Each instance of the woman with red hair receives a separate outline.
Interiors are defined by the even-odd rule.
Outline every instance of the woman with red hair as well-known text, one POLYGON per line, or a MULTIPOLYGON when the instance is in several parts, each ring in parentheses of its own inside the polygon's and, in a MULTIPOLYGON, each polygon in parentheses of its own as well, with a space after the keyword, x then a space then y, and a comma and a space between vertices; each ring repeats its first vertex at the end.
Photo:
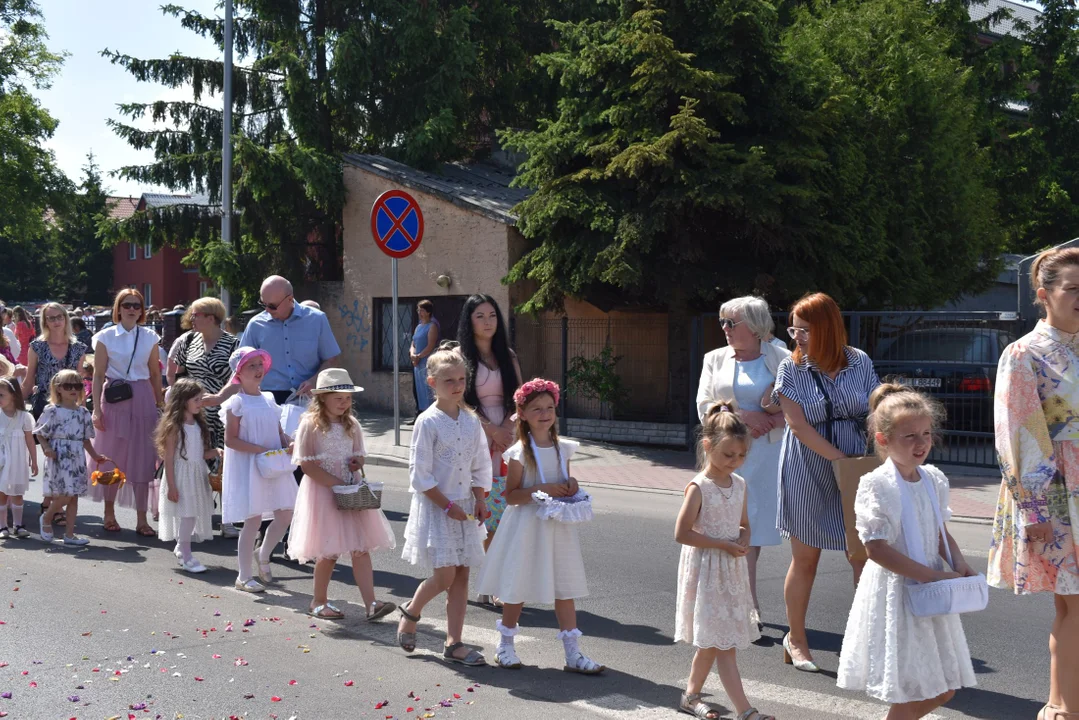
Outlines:
MULTIPOLYGON (((832 298, 820 292, 803 297, 791 310, 789 334, 797 346, 793 354, 779 365, 772 403, 778 402, 787 422, 780 455, 778 529, 791 540, 792 559, 783 588, 790 633, 783 639, 784 661, 803 671, 819 672, 810 651, 804 623, 822 549, 847 551, 841 499, 831 461, 865 454, 869 395, 880 383, 869 356, 848 344, 841 311, 832 298)), ((850 559, 856 583, 865 560, 850 559)))

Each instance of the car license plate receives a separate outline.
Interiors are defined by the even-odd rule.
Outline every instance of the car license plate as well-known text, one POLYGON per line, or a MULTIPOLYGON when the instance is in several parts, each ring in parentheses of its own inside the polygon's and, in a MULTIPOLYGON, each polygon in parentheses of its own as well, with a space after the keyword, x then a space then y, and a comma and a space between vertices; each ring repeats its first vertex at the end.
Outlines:
POLYGON ((911 378, 901 377, 896 380, 901 384, 919 388, 940 388, 942 383, 940 378, 924 378, 920 377, 916 378, 911 378))

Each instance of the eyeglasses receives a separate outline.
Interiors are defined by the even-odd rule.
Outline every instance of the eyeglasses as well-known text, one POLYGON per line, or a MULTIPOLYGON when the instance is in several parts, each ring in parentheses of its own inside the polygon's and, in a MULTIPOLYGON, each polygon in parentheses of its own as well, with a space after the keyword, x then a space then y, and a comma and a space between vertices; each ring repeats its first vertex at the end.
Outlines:
POLYGON ((258 305, 268 311, 272 312, 278 310, 288 299, 294 296, 290 294, 284 297, 280 302, 276 303, 267 303, 260 300, 258 301, 258 305))
POLYGON ((720 327, 724 330, 729 330, 743 323, 744 320, 737 322, 730 318, 720 318, 719 323, 720 327))
POLYGON ((75 391, 84 389, 82 383, 60 383, 59 386, 62 390, 69 391, 75 391))
POLYGON ((789 327, 787 330, 788 334, 792 339, 796 339, 800 337, 807 338, 809 337, 810 331, 808 328, 794 327, 789 327))
POLYGON ((141 303, 137 303, 125 302, 126 303, 121 303, 120 307, 125 310, 141 310, 143 306, 141 303))
POLYGON ((460 348, 460 343, 458 341, 450 340, 444 340, 439 343, 438 350, 452 350, 460 348))
POLYGON ((65 321, 68 319, 66 316, 60 315, 53 315, 49 316, 46 316, 46 322, 50 322, 65 321))

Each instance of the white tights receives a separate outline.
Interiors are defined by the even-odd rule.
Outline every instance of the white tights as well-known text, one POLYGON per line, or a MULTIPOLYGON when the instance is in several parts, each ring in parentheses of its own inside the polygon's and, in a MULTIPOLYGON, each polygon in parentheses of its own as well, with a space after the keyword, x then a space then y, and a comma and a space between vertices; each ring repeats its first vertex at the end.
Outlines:
MULTIPOLYGON (((253 578, 252 565, 252 557, 262 520, 261 516, 256 515, 246 519, 239 536, 237 545, 238 557, 239 581, 245 582, 253 578)), ((285 535, 292 520, 293 511, 286 509, 273 511, 274 518, 267 528, 260 550, 259 562, 265 564, 269 562, 272 551, 285 535)))
POLYGON ((177 538, 177 546, 181 554, 181 558, 184 562, 188 562, 192 558, 191 547, 191 540, 196 523, 196 518, 192 517, 183 517, 180 521, 177 538))

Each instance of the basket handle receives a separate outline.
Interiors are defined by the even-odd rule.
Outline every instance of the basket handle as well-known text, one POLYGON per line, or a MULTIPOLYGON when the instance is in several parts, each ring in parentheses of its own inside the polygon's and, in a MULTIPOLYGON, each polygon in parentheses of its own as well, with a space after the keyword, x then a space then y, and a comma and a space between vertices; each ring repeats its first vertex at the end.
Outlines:
POLYGON ((115 470, 120 470, 116 462, 108 458, 106 461, 97 464, 97 468, 100 472, 104 466, 111 464, 115 470))

